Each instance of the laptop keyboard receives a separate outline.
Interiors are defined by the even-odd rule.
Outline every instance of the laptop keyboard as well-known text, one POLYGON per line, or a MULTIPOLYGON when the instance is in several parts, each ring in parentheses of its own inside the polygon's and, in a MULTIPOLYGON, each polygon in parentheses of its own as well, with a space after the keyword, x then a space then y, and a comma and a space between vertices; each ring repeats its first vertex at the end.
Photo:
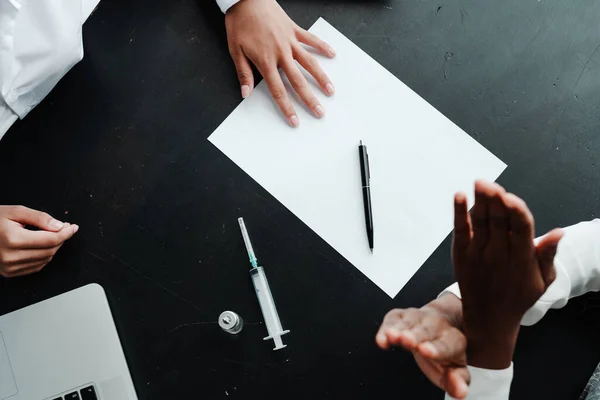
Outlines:
POLYGON ((92 385, 79 390, 77 390, 63 396, 54 398, 53 400, 99 400, 95 390, 94 386, 92 385))

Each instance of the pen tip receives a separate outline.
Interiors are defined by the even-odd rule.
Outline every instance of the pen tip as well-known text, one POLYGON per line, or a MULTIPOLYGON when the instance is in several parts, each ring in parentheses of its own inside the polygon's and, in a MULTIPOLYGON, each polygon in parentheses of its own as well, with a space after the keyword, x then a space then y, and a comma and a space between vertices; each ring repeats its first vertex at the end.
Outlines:
POLYGON ((360 146, 364 145, 363 144, 362 140, 360 140, 360 146))
POLYGON ((373 249, 371 247, 370 251, 372 255, 373 253, 373 249))

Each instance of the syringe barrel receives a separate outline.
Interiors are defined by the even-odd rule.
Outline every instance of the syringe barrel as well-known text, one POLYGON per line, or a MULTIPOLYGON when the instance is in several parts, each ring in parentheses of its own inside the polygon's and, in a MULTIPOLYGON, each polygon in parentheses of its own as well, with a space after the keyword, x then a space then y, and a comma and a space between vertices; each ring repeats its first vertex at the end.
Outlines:
POLYGON ((286 347, 282 342, 280 336, 290 332, 283 330, 268 282, 266 275, 262 267, 258 267, 250 270, 250 273, 257 296, 268 332, 269 336, 265 338, 265 340, 272 339, 275 341, 275 350, 277 350, 286 347))

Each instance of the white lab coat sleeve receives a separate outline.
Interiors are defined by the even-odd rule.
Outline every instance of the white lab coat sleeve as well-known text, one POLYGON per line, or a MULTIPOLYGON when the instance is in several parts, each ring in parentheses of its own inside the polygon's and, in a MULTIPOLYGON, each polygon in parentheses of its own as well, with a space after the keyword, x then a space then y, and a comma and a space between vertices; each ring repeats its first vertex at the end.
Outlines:
POLYGON ((99 0, 0 0, 0 140, 17 118, 24 118, 30 110, 40 103, 59 81, 83 56, 83 48, 81 26, 98 4, 99 0))
MULTIPOLYGON (((558 246, 555 260, 556 278, 545 293, 525 315, 522 321, 522 325, 532 325, 538 322, 549 309, 556 309, 564 307, 570 298, 576 297, 589 292, 600 290, 600 219, 584 222, 563 229, 564 235, 558 246)), ((468 400, 508 400, 513 371, 513 366, 506 370, 491 370, 469 367, 472 379, 468 400), (491 390, 486 390, 487 386, 491 390)), ((460 292, 457 282, 443 292, 450 292, 460 298, 460 292)))
MULTIPOLYGON (((18 14, 21 8, 21 4, 15 0, 0 0, 0 60, 2 60, 9 56, 13 52, 14 40, 14 33, 18 14)), ((3 62, 0 62, 0 77, 8 74, 12 74, 12 64, 3 62)))
POLYGON ((3 68, 0 80, 4 102, 22 119, 55 87, 58 82, 71 68, 83 58, 82 23, 85 19, 82 15, 82 0, 23 0, 21 4, 21 9, 17 17, 14 30, 12 54, 7 54, 1 63, 8 65, 3 68))
POLYGON ((8 62, 3 62, 2 60, 10 59, 13 53, 14 35, 17 17, 22 4, 15 0, 0 0, 0 140, 9 127, 19 118, 6 103, 2 94, 5 91, 4 88, 9 83, 1 77, 15 76, 14 63, 8 62))
POLYGON ((218 4, 223 13, 226 13, 229 8, 236 4, 242 0, 217 0, 217 4, 218 4))

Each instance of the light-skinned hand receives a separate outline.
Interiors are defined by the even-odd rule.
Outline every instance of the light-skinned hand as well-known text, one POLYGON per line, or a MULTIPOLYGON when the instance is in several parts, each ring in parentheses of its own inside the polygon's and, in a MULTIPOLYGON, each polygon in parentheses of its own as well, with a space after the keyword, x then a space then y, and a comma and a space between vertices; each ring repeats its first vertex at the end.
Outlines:
POLYGON ((460 299, 452 294, 447 293, 419 309, 398 309, 390 311, 386 316, 376 336, 376 343, 380 348, 386 350, 396 346, 411 352, 418 366, 431 382, 454 398, 463 399, 467 395, 470 376, 466 367, 467 363, 466 356, 467 344, 466 339, 460 328, 462 321, 462 308, 460 299))
POLYGON ((312 75, 326 94, 331 96, 334 92, 334 86, 315 58, 302 44, 309 46, 328 57, 335 57, 335 51, 326 43, 314 35, 301 28, 293 22, 275 0, 242 0, 227 11, 225 20, 230 53, 234 61, 241 86, 241 93, 243 98, 250 96, 254 87, 254 79, 251 63, 255 65, 267 84, 272 96, 290 125, 294 127, 300 123, 299 119, 289 97, 279 72, 281 67, 293 88, 312 113, 319 118, 324 117, 325 111, 298 66, 296 60, 307 72, 312 75))
POLYGON ((545 292, 555 278, 554 259, 563 232, 557 228, 543 237, 536 247, 534 243, 534 219, 525 202, 513 194, 508 193, 498 184, 478 180, 475 185, 475 203, 471 217, 468 212, 466 197, 463 193, 455 195, 455 225, 452 249, 453 265, 462 295, 464 329, 468 344, 468 363, 473 366, 490 369, 504 369, 510 367, 521 321, 524 315, 545 292))
POLYGON ((7 278, 20 276, 38 272, 50 262, 60 247, 78 231, 78 226, 58 221, 45 213, 20 206, 0 206, 0 275, 7 278), (41 229, 36 231, 26 228, 33 227, 41 229))

